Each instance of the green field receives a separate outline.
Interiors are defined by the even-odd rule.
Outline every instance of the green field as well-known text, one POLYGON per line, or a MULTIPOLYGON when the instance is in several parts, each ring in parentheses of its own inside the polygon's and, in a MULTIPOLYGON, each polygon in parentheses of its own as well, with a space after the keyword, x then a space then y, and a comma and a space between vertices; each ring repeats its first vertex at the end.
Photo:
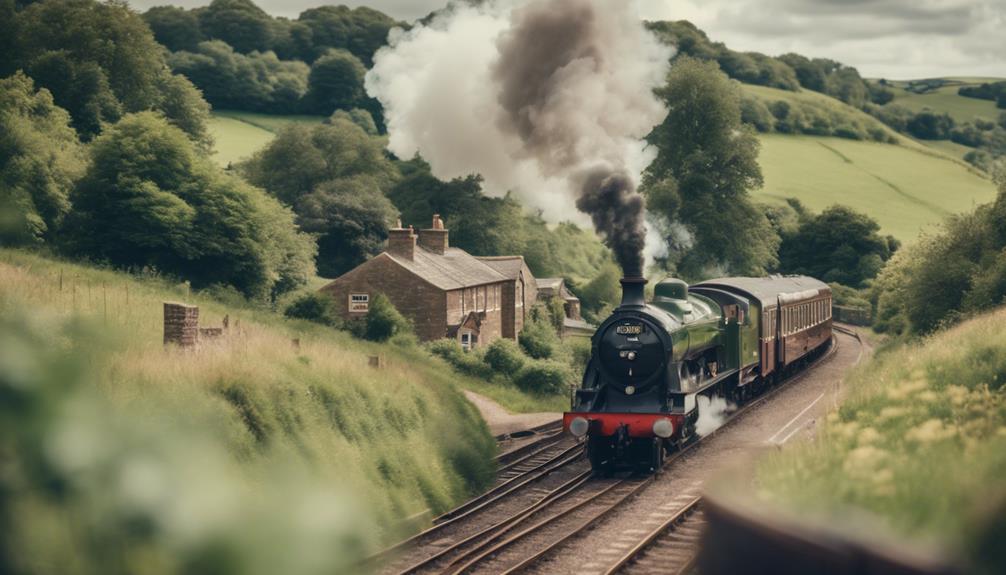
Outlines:
POLYGON ((765 187, 754 194, 756 198, 780 202, 789 197, 799 198, 810 210, 819 211, 833 204, 843 204, 869 214, 878 220, 884 233, 893 235, 904 242, 912 242, 926 226, 937 223, 949 214, 966 211, 995 198, 995 189, 992 183, 961 163, 912 142, 905 145, 895 145, 808 136, 761 135, 762 148, 759 159, 765 178, 765 187))
POLYGON ((948 84, 923 94, 917 94, 905 89, 909 82, 889 82, 889 86, 895 94, 895 99, 893 103, 901 105, 915 112, 928 108, 941 113, 947 113, 958 122, 972 121, 977 117, 983 117, 987 119, 995 119, 1003 110, 997 109, 995 103, 991 101, 960 96, 956 93, 960 87, 988 82, 1000 81, 1000 78, 945 78, 948 84))
POLYGON ((766 104, 778 101, 785 101, 795 108, 804 110, 807 115, 827 117, 833 125, 844 124, 858 126, 868 129, 873 128, 882 130, 888 135, 895 138, 899 138, 898 134, 875 118, 864 112, 827 95, 811 90, 803 90, 796 92, 748 84, 742 84, 742 88, 745 95, 752 96, 766 104))
POLYGON ((215 141, 214 162, 224 167, 248 157, 269 143, 278 131, 285 126, 295 123, 321 123, 325 118, 321 116, 306 116, 302 115, 280 116, 236 111, 221 110, 213 112, 210 122, 210 132, 215 141))

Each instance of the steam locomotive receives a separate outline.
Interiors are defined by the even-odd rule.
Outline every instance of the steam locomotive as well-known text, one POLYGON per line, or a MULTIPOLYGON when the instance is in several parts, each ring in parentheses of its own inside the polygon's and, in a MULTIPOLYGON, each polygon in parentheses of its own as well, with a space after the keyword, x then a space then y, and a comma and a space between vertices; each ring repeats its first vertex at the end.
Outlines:
POLYGON ((644 299, 645 278, 622 278, 623 298, 619 307, 602 323, 592 338, 592 354, 570 411, 564 414, 564 428, 577 438, 586 438, 588 456, 595 471, 605 473, 624 467, 658 470, 667 452, 688 442, 695 434, 701 406, 716 396, 740 404, 799 367, 831 341, 831 291, 827 284, 806 276, 772 276, 764 278, 735 277, 712 280, 690 286, 678 279, 668 278, 656 284, 652 301, 648 305, 644 299))

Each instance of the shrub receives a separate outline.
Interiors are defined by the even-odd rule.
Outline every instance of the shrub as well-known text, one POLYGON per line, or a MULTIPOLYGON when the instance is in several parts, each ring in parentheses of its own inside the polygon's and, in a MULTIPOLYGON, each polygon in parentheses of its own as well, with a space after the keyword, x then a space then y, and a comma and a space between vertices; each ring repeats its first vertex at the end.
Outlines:
POLYGON ((478 348, 465 352, 457 340, 445 338, 428 344, 427 349, 433 354, 443 358, 461 373, 489 380, 495 374, 485 361, 485 352, 478 348))
POLYGON ((553 357, 560 342, 559 338, 555 330, 547 318, 547 312, 536 307, 532 312, 530 320, 524 327, 518 337, 521 348, 531 357, 537 359, 548 359, 553 357))
POLYGON ((514 383, 524 391, 541 394, 550 394, 559 393, 565 390, 572 378, 569 368, 560 362, 547 360, 531 361, 518 373, 514 383))
POLYGON ((341 323, 336 312, 332 298, 318 292, 310 292, 299 297, 285 309, 284 313, 286 317, 306 320, 325 325, 336 327, 341 323))
POLYGON ((506 338, 501 338, 494 341, 486 348, 485 355, 485 363, 496 372, 506 377, 511 377, 522 369, 525 363, 525 358, 521 352, 520 346, 514 341, 506 338))
POLYGON ((400 333, 410 333, 412 329, 411 323, 397 310, 384 294, 378 293, 371 299, 369 310, 365 319, 364 338, 373 341, 383 342, 400 333))

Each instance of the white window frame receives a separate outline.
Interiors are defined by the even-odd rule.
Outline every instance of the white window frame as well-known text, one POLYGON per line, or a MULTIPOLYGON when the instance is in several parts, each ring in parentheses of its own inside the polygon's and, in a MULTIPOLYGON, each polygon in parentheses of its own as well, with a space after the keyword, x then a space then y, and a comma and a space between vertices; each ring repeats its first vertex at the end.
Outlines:
POLYGON ((348 297, 348 310, 352 313, 365 313, 369 311, 369 293, 350 293, 348 297))

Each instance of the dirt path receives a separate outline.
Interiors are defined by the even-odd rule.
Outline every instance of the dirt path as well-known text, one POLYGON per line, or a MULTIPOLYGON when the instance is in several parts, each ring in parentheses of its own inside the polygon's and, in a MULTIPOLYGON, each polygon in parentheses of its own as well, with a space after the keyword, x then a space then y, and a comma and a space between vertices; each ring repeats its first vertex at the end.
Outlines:
POLYGON ((553 421, 561 418, 563 414, 556 412, 521 414, 511 414, 505 408, 489 398, 468 390, 464 390, 465 397, 479 409, 483 419, 487 422, 492 434, 497 436, 527 429, 553 421))

